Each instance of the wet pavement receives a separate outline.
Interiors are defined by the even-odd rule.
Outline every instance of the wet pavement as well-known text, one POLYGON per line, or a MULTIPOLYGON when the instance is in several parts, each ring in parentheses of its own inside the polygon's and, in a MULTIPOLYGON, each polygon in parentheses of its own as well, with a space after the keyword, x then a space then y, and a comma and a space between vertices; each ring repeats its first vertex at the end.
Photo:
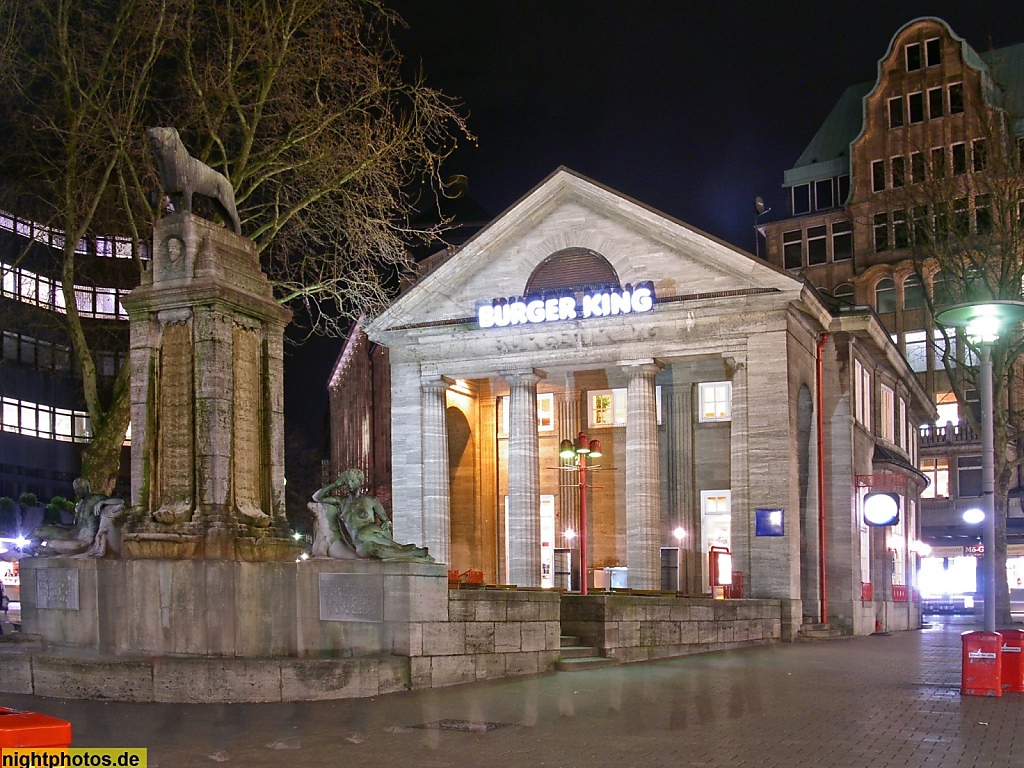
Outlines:
POLYGON ((930 617, 933 626, 920 631, 724 652, 656 662, 395 694, 371 699, 287 704, 182 705, 71 701, 24 696, 0 696, 0 705, 46 713, 72 721, 75 746, 148 747, 150 767, 203 766, 222 763, 249 766, 491 766, 787 766, 1024 766, 1024 693, 994 698, 960 696, 960 632, 977 628, 973 618, 930 617))

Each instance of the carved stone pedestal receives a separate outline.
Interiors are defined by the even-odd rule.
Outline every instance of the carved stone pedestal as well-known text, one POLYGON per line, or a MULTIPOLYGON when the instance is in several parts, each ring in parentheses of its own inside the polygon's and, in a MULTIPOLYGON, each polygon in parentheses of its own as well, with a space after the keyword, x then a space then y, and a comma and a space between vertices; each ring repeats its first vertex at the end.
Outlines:
POLYGON ((183 213, 163 218, 155 227, 152 266, 139 286, 123 302, 131 321, 132 404, 132 503, 136 514, 126 528, 121 551, 126 558, 217 559, 248 561, 293 561, 298 551, 289 540, 284 508, 283 403, 283 332, 291 314, 273 299, 270 283, 262 272, 253 242, 194 215, 183 213))

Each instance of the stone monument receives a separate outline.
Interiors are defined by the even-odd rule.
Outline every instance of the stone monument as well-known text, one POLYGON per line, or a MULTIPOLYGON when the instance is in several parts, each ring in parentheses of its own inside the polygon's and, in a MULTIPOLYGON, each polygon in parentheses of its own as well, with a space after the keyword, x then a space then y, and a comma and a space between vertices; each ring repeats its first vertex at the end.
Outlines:
MULTIPOLYGON (((338 679, 356 676, 372 692, 410 685, 413 666, 410 656, 424 656, 423 625, 448 620, 447 573, 422 547, 394 543, 378 500, 361 494, 362 476, 345 476, 346 498, 323 495, 317 501, 349 537, 351 559, 315 558, 301 562, 299 545, 291 538, 284 511, 283 332, 291 313, 276 302, 252 241, 242 236, 228 181, 186 153, 175 130, 162 128, 149 131, 164 184, 176 208, 155 225, 151 266, 123 303, 130 317, 131 344, 132 498, 121 533, 120 558, 50 556, 22 560, 23 626, 55 649, 75 649, 73 664, 61 657, 35 656, 23 691, 61 691, 61 695, 171 701, 258 700, 336 696, 338 679), (230 229, 191 213, 192 195, 213 196, 230 229)), ((67 535, 79 552, 88 533, 101 531, 101 524, 67 535)))

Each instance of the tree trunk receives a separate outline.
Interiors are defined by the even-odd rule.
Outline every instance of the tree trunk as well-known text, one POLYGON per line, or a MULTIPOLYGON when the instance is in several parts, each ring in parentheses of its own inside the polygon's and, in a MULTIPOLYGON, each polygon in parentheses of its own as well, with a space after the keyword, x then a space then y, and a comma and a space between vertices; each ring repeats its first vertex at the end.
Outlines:
POLYGON ((996 590, 995 619, 997 627, 1008 627, 1012 626, 1009 589, 1006 564, 1007 558, 1007 541, 1006 537, 1007 517, 1007 501, 1005 493, 998 493, 995 505, 995 558, 996 590))
POLYGON ((128 376, 123 376, 124 383, 119 379, 112 402, 99 424, 93 423, 93 438, 83 453, 81 476, 88 481, 93 492, 108 495, 113 492, 119 473, 121 452, 130 419, 130 388, 127 384, 128 376))

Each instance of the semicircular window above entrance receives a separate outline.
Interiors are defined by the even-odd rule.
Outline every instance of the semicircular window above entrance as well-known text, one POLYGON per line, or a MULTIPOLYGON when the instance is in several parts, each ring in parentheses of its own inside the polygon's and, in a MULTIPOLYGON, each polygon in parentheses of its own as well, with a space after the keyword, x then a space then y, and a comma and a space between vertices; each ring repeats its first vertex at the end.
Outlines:
POLYGON ((524 295, 556 291, 577 290, 609 285, 615 286, 619 285, 618 276, 613 266, 602 256, 594 251, 584 248, 574 247, 557 251, 546 258, 535 268, 526 285, 524 295))

